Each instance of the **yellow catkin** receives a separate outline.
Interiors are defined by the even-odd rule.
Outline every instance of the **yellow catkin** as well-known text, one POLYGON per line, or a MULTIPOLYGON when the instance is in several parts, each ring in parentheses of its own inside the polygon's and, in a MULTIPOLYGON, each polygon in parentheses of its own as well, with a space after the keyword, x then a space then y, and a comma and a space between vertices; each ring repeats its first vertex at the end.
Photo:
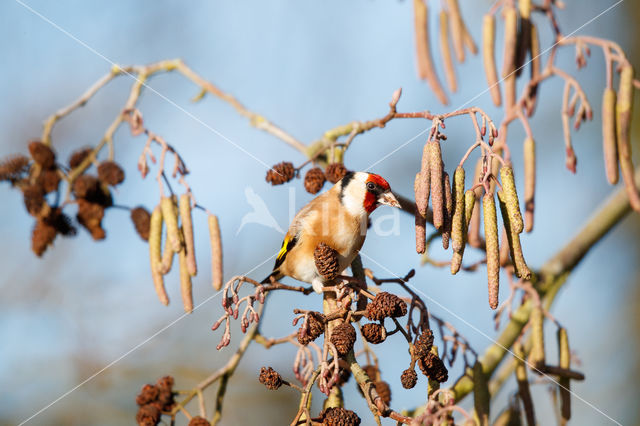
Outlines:
POLYGON ((188 267, 187 256, 185 250, 181 250, 179 254, 180 278, 180 286, 182 299, 185 312, 190 313, 193 311, 193 303, 192 286, 191 275, 188 267))
POLYGON ((527 424, 530 426, 535 426, 535 416, 533 403, 529 386, 529 382, 527 376, 527 372, 524 360, 525 358, 525 354, 524 349, 521 343, 518 341, 513 344, 514 355, 516 364, 515 373, 518 386, 518 392, 525 411, 525 416, 527 420, 527 424))
POLYGON ((475 416, 476 421, 479 426, 489 426, 490 410, 490 401, 491 397, 489 392, 488 381, 486 375, 483 371, 482 364, 477 360, 473 368, 473 381, 474 385, 473 389, 475 416))
POLYGON ((524 142, 523 152, 524 162, 524 178, 525 224, 525 229, 528 233, 533 230, 534 222, 535 193, 536 183, 536 145, 534 139, 528 137, 524 142))
POLYGON ((446 105, 448 101, 446 94, 437 76, 432 58, 428 25, 428 8, 425 0, 414 0, 414 18, 417 62, 418 62, 418 73, 420 78, 427 80, 434 93, 442 103, 446 105))
POLYGON ((442 230, 444 225, 445 205, 443 182, 443 169, 442 156, 440 142, 436 140, 434 140, 427 143, 431 144, 430 151, 430 186, 433 214, 433 221, 434 227, 438 230, 442 230))
POLYGON ((501 105, 501 96, 495 56, 495 39, 496 27, 495 16, 491 14, 486 14, 483 19, 483 60, 485 73, 487 82, 494 105, 499 106, 501 105))
POLYGON ((616 184, 619 178, 618 171, 618 159, 616 127, 616 92, 611 88, 605 88, 603 96, 602 107, 602 120, 603 142, 603 155, 604 159, 606 176, 610 184, 616 184))
POLYGON ((458 166, 454 172, 453 197, 453 203, 452 230, 451 235, 453 251, 457 252, 464 251, 465 240, 464 236, 465 222, 465 194, 464 190, 465 184, 465 171, 462 166, 458 166))
POLYGON ((176 252, 181 251, 181 242, 178 224, 178 217, 174 200, 169 197, 162 197, 160 205, 162 210, 163 217, 166 227, 166 233, 169 246, 176 252))
POLYGON ((218 219, 215 215, 209 213, 208 220, 209 233, 210 239, 211 251, 212 283, 214 290, 218 291, 222 288, 223 274, 223 270, 222 247, 220 229, 218 219))
POLYGON ((531 278, 531 272, 525 261, 522 249, 519 235, 513 228, 506 203, 506 195, 503 190, 497 193, 500 204, 500 208, 503 220, 510 255, 513 262, 516 276, 523 279, 528 280, 531 278))
POLYGON ((151 271, 155 289, 160 301, 164 305, 168 305, 169 301, 165 288, 163 277, 159 270, 159 266, 161 262, 162 225, 163 221, 161 206, 156 206, 153 211, 150 219, 149 244, 149 252, 151 271))
POLYGON ((510 221, 511 229, 518 234, 522 232, 524 228, 523 219, 520 210, 518 197, 516 189, 513 171, 511 166, 506 165, 500 168, 500 176, 505 199, 505 203, 510 221))
POLYGON ((502 76, 504 80, 505 88, 505 103, 507 108, 511 108, 515 104, 516 92, 516 77, 515 73, 517 60, 518 14, 515 8, 507 5, 503 10, 505 24, 504 43, 504 55, 502 72, 502 76))
MULTIPOLYGON (((531 53, 530 74, 530 80, 537 80, 541 73, 541 66, 542 68, 540 53, 540 46, 539 37, 536 25, 532 22, 530 22, 530 49, 531 53)), ((526 112, 529 117, 533 115, 537 102, 537 98, 538 84, 533 84, 530 89, 528 96, 525 102, 526 112)))
MULTIPOLYGON (((561 377, 558 379, 559 383, 559 389, 561 413, 563 424, 569 421, 571 417, 571 402, 570 379, 566 377, 561 377)), ((567 330, 561 327, 557 332, 558 349, 559 357, 559 367, 569 370, 570 366, 571 356, 567 330)))
POLYGON ((519 0, 518 2, 519 10, 520 14, 523 19, 528 19, 530 18, 531 10, 531 0, 519 0))
POLYGON ((464 26, 458 2, 457 0, 447 0, 447 5, 449 13, 451 30, 454 49, 458 62, 462 63, 465 59, 464 42, 464 26))
POLYGON ((488 286, 489 304, 492 309, 496 309, 498 305, 499 281, 500 264, 499 263, 499 240, 497 225, 497 215, 494 196, 490 193, 486 193, 483 197, 482 201, 484 222, 484 230, 486 246, 487 275, 488 279, 488 286))
POLYGON ((430 144, 426 143, 423 149, 423 154, 421 164, 421 170, 416 176, 414 187, 417 211, 425 218, 428 208, 428 204, 430 193, 430 144))
POLYGON ((190 275, 194 277, 197 273, 197 267, 195 253, 194 234, 193 229, 191 205, 191 197, 187 194, 181 194, 179 201, 179 206, 180 218, 182 225, 182 230, 185 242, 187 267, 190 275))
POLYGON ((162 259, 161 263, 157 265, 158 270, 161 274, 166 275, 171 271, 175 252, 171 246, 169 238, 165 235, 165 241, 164 248, 162 254, 162 259))
POLYGON ((545 362, 544 335, 543 333, 544 317, 543 311, 541 306, 534 306, 531 312, 529 321, 530 323, 531 331, 532 347, 530 355, 530 361, 536 369, 540 370, 540 369, 544 368, 545 362))
POLYGON ((446 80, 451 91, 456 93, 457 89, 457 84, 454 65, 451 53, 450 46, 448 22, 449 18, 447 11, 442 9, 439 16, 439 23, 440 47, 445 73, 446 80))
POLYGON ((416 245, 416 252, 419 254, 424 254, 426 249, 426 220, 421 214, 415 214, 415 223, 416 245))
POLYGON ((469 228, 471 220, 475 205, 476 198, 475 194, 473 190, 467 190, 464 195, 464 211, 465 229, 469 228))
POLYGON ((444 171, 443 176, 443 189, 445 201, 445 213, 443 229, 442 236, 442 242, 444 250, 448 249, 450 240, 451 232, 453 209, 453 202, 450 179, 448 173, 444 171))
POLYGON ((632 152, 631 147, 630 132, 632 114, 634 91, 633 83, 634 77, 634 69, 629 63, 622 67, 617 98, 616 109, 617 143, 620 164, 620 168, 629 199, 630 204, 634 210, 640 211, 640 195, 635 185, 634 176, 634 167, 632 161, 632 152))

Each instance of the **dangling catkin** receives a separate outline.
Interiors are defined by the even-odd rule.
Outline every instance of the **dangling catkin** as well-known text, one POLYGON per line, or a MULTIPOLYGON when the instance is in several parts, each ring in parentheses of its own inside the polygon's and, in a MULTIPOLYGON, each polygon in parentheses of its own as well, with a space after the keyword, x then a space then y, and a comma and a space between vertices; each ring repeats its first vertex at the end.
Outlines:
POLYGON ((513 346, 515 360, 516 366, 515 371, 519 395, 524 407, 528 426, 535 426, 535 415, 533 403, 531 396, 525 363, 525 356, 524 349, 521 343, 518 340, 513 346))
POLYGON ((209 214, 208 219, 209 234, 210 238, 211 251, 212 283, 214 290, 218 291, 222 288, 223 272, 222 245, 218 219, 214 214, 209 214))
MULTIPOLYGON (((541 58, 539 37, 536 25, 532 21, 530 24, 530 49, 531 53, 530 74, 530 80, 534 81, 538 79, 541 73, 541 58)), ((537 104, 537 100, 538 84, 533 84, 530 88, 528 96, 525 102, 527 116, 531 117, 535 111, 535 108, 537 104)))
POLYGON ((461 15, 459 5, 457 0, 447 0, 447 5, 449 13, 451 30, 453 43, 454 48, 458 62, 462 63, 465 59, 464 42, 464 24, 461 15))
POLYGON ((442 236, 442 242, 444 250, 448 250, 451 233, 451 229, 452 223, 451 223, 453 212, 453 202, 451 189, 451 185, 448 173, 444 171, 443 176, 443 187, 445 202, 445 212, 442 236))
POLYGON ((618 171, 618 159, 616 127, 616 92, 611 88, 605 88, 603 96, 602 107, 603 150, 606 175, 609 183, 613 185, 617 183, 619 178, 618 171))
POLYGON ((522 278, 528 281, 531 277, 531 272, 527 265, 523 255, 519 234, 514 229, 508 211, 508 207, 506 204, 506 195, 503 190, 497 193, 500 204, 500 208, 507 239, 509 252, 514 265, 515 273, 518 278, 522 278))
POLYGON ((185 250, 181 250, 179 254, 180 278, 180 286, 182 299, 185 312, 190 313, 193 311, 193 303, 192 286, 191 275, 188 267, 188 263, 187 256, 185 250))
POLYGON ((180 196, 179 205, 180 218, 182 225, 182 231, 184 236, 186 249, 186 259, 188 271, 191 276, 195 276, 197 273, 197 267, 195 255, 194 233, 193 230, 191 206, 191 197, 187 194, 183 194, 180 196))
POLYGON ((516 68, 517 54, 518 15, 516 9, 512 6, 506 5, 503 10, 505 24, 504 43, 504 58, 502 72, 502 76, 504 80, 505 90, 505 104, 508 110, 515 105, 516 93, 516 77, 515 72, 516 68))
POLYGON ((451 53, 449 39, 449 33, 448 22, 449 18, 446 10, 442 9, 440 12, 439 21, 440 25, 439 29, 440 37, 440 47, 445 73, 446 80, 451 91, 455 93, 457 90, 457 84, 454 65, 451 53))
POLYGON ((495 106, 501 106, 501 96, 495 57, 495 35, 496 27, 495 16, 491 14, 486 14, 483 19, 483 60, 485 73, 490 93, 495 106))
POLYGON ((155 289, 160 301, 164 305, 168 305, 169 301, 164 285, 164 280, 162 275, 159 270, 159 266, 161 262, 162 225, 163 221, 162 212, 160 206, 156 206, 153 211, 150 219, 149 242, 149 252, 151 271, 155 289))
POLYGON ((181 251, 181 244, 178 226, 178 217, 174 200, 170 197, 166 197, 162 196, 160 205, 162 210, 163 219, 166 225, 167 235, 167 239, 172 250, 176 252, 181 251))
POLYGON ((530 316, 529 323, 530 323, 531 331, 532 347, 529 359, 535 368, 539 370, 543 368, 545 364, 544 333, 543 335, 544 314, 541 306, 533 306, 530 316))
POLYGON ((426 79, 435 94, 442 104, 447 104, 448 100, 446 94, 439 81, 435 69, 432 58, 428 25, 428 7, 424 0, 414 0, 414 19, 416 43, 416 53, 418 65, 418 73, 420 78, 426 79))
MULTIPOLYGON (((561 412, 562 419, 566 422, 571 419, 571 402, 570 379, 566 377, 559 377, 559 388, 561 412)), ((569 370, 570 368, 570 362, 571 356, 567 331, 566 329, 561 327, 557 332, 557 336, 559 356, 559 367, 569 370)))
POLYGON ((416 176, 414 187, 417 211, 425 218, 428 208, 428 204, 430 193, 430 145, 427 141, 423 148, 423 154, 421 164, 421 170, 416 176))
POLYGON ((445 206, 443 182, 443 168, 441 148, 439 140, 433 140, 427 143, 431 144, 430 151, 430 175, 431 195, 433 214, 433 221, 434 227, 438 230, 442 230, 444 224, 445 206))
POLYGON ((492 309, 496 309, 498 305, 499 281, 500 264, 499 263, 499 247, 497 223, 497 216, 494 196, 490 193, 486 193, 483 197, 482 201, 484 221, 484 230, 486 246, 486 255, 488 284, 489 304, 492 309))
POLYGON ((524 192, 525 196, 525 220, 526 224, 525 229, 527 233, 533 231, 534 221, 535 189, 536 183, 536 154, 535 141, 528 137, 524 142, 523 153, 524 151, 524 184, 525 188, 524 192))
POLYGON ((454 208, 453 209, 451 232, 452 244, 454 252, 459 252, 464 250, 465 240, 464 236, 465 220, 465 195, 464 191, 465 179, 465 171, 462 166, 458 166, 454 172, 453 197, 454 208))
POLYGON ((480 426, 489 426, 490 410, 490 401, 491 397, 489 392, 488 381, 486 375, 483 371, 482 364, 477 360, 473 367, 473 388, 475 415, 476 423, 480 426))
POLYGON ((512 166, 506 165, 500 168, 500 174, 503 192, 504 192, 505 203, 510 221, 511 229, 518 234, 522 232, 524 228, 522 216, 520 211, 519 202, 514 179, 512 166))
POLYGON ((617 145, 620 164, 620 168, 631 206, 635 211, 640 211, 640 195, 635 185, 634 176, 634 167, 632 161, 630 130, 632 114, 634 91, 633 83, 634 77, 634 70, 631 64, 627 64, 622 67, 620 78, 616 107, 617 145))

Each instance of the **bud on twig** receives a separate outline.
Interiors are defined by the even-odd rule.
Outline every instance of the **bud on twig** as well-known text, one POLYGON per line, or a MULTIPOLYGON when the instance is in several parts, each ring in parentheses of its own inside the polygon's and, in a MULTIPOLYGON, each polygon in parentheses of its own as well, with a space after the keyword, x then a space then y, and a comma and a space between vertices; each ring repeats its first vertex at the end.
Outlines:
POLYGON ((211 252, 212 283, 214 290, 218 291, 222 288, 223 274, 223 269, 222 248, 220 231, 218 219, 215 215, 209 213, 208 220, 208 224, 210 240, 211 252))
POLYGON ((187 194, 183 194, 180 196, 179 205, 180 218, 182 225, 182 230, 185 241, 187 267, 190 275, 194 277, 197 273, 197 267, 195 253, 194 234, 193 230, 191 206, 191 197, 187 194))
POLYGON ((530 232, 533 230, 534 220, 535 187, 536 185, 536 156, 535 141, 528 137, 524 142, 524 146, 523 150, 524 154, 524 170, 525 202, 525 212, 526 232, 530 232))
POLYGON ((619 87, 616 106, 616 117, 618 154, 620 162, 620 167, 625 184, 630 204, 634 210, 640 211, 640 195, 635 185, 634 176, 634 167, 632 161, 630 134, 634 92, 633 82, 634 78, 634 70, 631 64, 626 64, 621 69, 619 87))
POLYGON ((499 261, 499 249, 496 208, 493 194, 488 193, 483 196, 482 203, 483 207, 484 225, 484 229, 486 245, 486 250, 487 270, 488 282, 489 304, 492 309, 496 309, 498 305, 499 279, 500 266, 499 261))
POLYGON ((603 150, 606 175, 609 183, 613 185, 618 182, 618 160, 616 126, 616 92, 611 88, 605 88, 603 96, 602 107, 603 150))
POLYGON ((501 97, 495 58, 495 31, 496 29, 495 16, 491 14, 486 14, 483 19, 483 58, 485 73, 487 81, 494 105, 499 107, 501 104, 501 97))
POLYGON ((160 206, 156 206, 151 215, 149 237, 149 252, 151 268, 151 272, 156 292, 160 300, 163 305, 168 305, 169 301, 164 285, 164 279, 159 269, 161 265, 161 253, 162 231, 163 216, 160 206))

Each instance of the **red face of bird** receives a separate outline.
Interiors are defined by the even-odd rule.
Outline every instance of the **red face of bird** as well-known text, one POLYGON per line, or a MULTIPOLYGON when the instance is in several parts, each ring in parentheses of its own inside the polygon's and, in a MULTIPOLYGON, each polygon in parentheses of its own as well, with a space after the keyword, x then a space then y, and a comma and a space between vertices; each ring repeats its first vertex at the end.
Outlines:
POLYGON ((388 183, 385 179, 378 175, 364 172, 356 172, 354 173, 349 173, 341 180, 341 200, 346 207, 354 213, 358 210, 369 214, 375 210, 379 205, 383 204, 395 207, 401 206, 392 192, 388 183))

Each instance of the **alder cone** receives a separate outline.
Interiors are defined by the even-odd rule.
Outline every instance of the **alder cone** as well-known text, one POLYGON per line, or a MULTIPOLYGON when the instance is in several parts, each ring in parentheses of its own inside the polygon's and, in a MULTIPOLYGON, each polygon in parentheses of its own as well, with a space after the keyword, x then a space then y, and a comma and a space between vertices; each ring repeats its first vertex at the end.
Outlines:
POLYGON ((424 331, 419 335, 414 344, 414 356, 417 358, 423 358, 427 356, 430 352, 433 344, 434 338, 433 333, 431 329, 426 329, 428 330, 424 331))
POLYGON ((18 154, 18 155, 9 156, 4 158, 2 162, 0 162, 0 181, 7 181, 14 182, 24 177, 24 175, 28 170, 29 160, 26 156, 18 154))
POLYGON ((325 173, 327 180, 334 184, 341 180, 347 173, 348 171, 345 166, 341 163, 332 163, 326 167, 325 173))
POLYGON ((388 383, 384 381, 377 381, 379 382, 375 382, 375 387, 376 391, 384 403, 388 405, 391 401, 391 391, 390 387, 388 383))
POLYGON ((294 178, 296 172, 294 167, 291 162, 282 162, 275 165, 270 169, 268 171, 265 180, 273 185, 279 185, 288 182, 294 178))
POLYGON ((87 201, 81 198, 77 200, 78 204, 78 209, 77 218, 78 222, 90 232, 94 240, 100 240, 105 238, 106 236, 105 232, 101 225, 101 222, 104 215, 104 207, 99 204, 87 201))
POLYGON ((61 178, 59 174, 58 169, 54 168, 52 169, 46 170, 40 174, 39 179, 38 179, 41 184, 44 193, 50 193, 55 191, 58 189, 61 178))
POLYGON ((136 405, 142 406, 156 401, 159 394, 159 390, 157 386, 149 384, 145 384, 142 388, 140 393, 136 396, 136 405))
POLYGON ((353 326, 348 322, 344 322, 334 328, 330 340, 332 344, 336 347, 337 351, 340 356, 344 356, 348 354, 353 348, 356 338, 356 332, 353 326))
POLYGON ((149 237, 150 227, 150 221, 151 215, 143 206, 139 206, 131 210, 130 216, 133 223, 136 231, 143 240, 148 241, 149 237))
POLYGON ((414 369, 409 368, 409 369, 404 370, 401 376, 401 382, 402 386, 406 389, 411 389, 416 386, 417 380, 417 374, 414 369))
POLYGON ((87 147, 86 148, 82 148, 73 152, 69 159, 69 168, 73 169, 80 165, 94 149, 87 147))
POLYGON ((123 169, 116 163, 112 161, 105 161, 100 163, 98 167, 98 179, 104 183, 114 186, 123 182, 125 177, 123 169))
POLYGON ((317 270, 327 280, 332 280, 340 273, 339 269, 338 254, 336 250, 324 243, 319 243, 314 252, 314 259, 317 270))
POLYGON ((321 412, 320 416, 322 420, 322 425, 327 426, 357 426, 361 424, 361 420, 356 413, 350 410, 345 409, 341 407, 332 407, 326 409, 321 412))
POLYGON ((283 385, 282 379, 279 373, 276 372, 273 368, 269 367, 262 367, 260 372, 259 379, 260 383, 261 383, 270 390, 276 390, 283 385))
POLYGON ((32 232, 32 251, 39 257, 43 255, 46 250, 54 241, 57 234, 55 227, 40 218, 36 223, 32 232))
POLYGON ((388 317, 392 317, 394 318, 406 315, 407 311, 407 304, 396 295, 386 292, 381 292, 376 295, 373 301, 368 304, 365 315, 370 320, 378 321, 388 317))
POLYGON ((28 148, 32 158, 38 164, 44 169, 48 169, 52 168, 55 164, 55 154, 51 148, 43 143, 39 141, 34 141, 28 144, 28 148))
POLYGON ((160 409, 154 405, 148 404, 140 407, 136 415, 136 420, 138 425, 145 426, 154 426, 159 423, 161 414, 160 409))
POLYGON ((442 360, 436 355, 431 351, 427 356, 419 359, 418 362, 419 367, 424 375, 428 377, 429 379, 437 381, 441 383, 448 381, 448 371, 445 366, 442 360))
POLYGON ((326 178, 324 173, 321 168, 317 167, 309 169, 306 174, 304 180, 304 186, 307 192, 314 194, 318 193, 324 185, 326 178))
POLYGON ((307 332, 303 333, 303 327, 300 327, 297 338, 299 343, 303 345, 306 345, 317 338, 324 333, 324 315, 316 312, 311 312, 307 318, 306 331, 307 332))
POLYGON ((188 424, 188 426, 210 426, 210 422, 207 420, 199 416, 196 416, 192 418, 188 424))
POLYGON ((24 204, 29 214, 33 216, 38 216, 43 208, 45 203, 44 196, 44 191, 41 185, 33 184, 28 186, 24 187, 23 192, 23 198, 24 204))
POLYGON ((379 324, 375 323, 367 323, 362 326, 362 334, 364 339, 368 342, 374 344, 378 344, 383 342, 386 338, 386 333, 383 326, 379 324))

